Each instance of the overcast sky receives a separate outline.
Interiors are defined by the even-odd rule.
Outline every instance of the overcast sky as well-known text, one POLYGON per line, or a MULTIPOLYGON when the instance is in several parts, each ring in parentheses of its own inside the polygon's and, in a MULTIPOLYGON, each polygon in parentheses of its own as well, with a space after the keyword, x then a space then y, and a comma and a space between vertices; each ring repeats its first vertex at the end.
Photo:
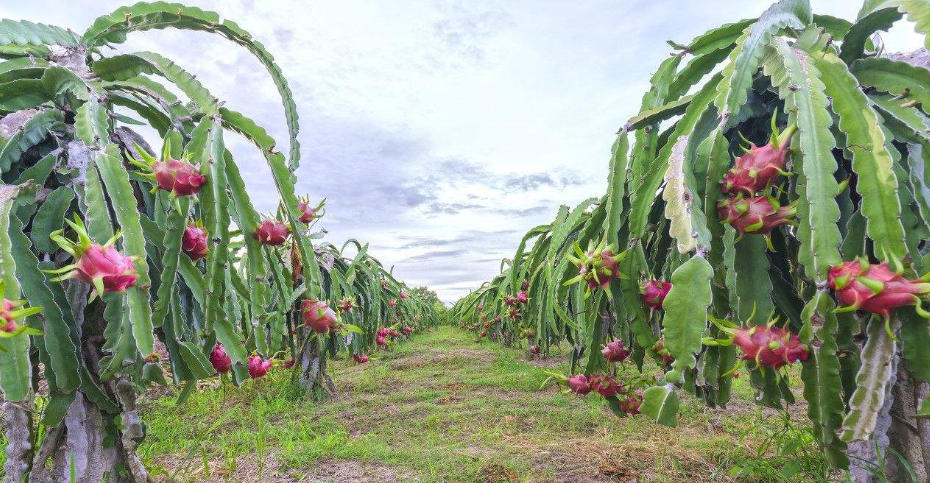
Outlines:
MULTIPOLYGON (((605 192, 608 155, 614 132, 637 110, 652 71, 670 53, 668 38, 684 44, 713 26, 761 14, 770 1, 623 1, 405 1, 189 0, 185 3, 212 10, 239 23, 275 55, 296 97, 300 115, 302 158, 297 192, 327 198, 326 239, 339 245, 349 237, 372 243, 370 252, 411 285, 429 284, 449 303, 498 273, 501 258, 512 256, 522 235, 531 227, 552 221, 560 204, 572 205, 605 192)), ((287 149, 285 124, 279 97, 264 69, 247 51, 216 35, 174 31, 134 33, 120 51, 156 50, 192 72, 229 107, 251 116, 275 136, 282 151, 287 149)), ((46 22, 82 32, 97 17, 127 2, 107 0, 1 0, 0 17, 46 22)), ((270 176, 261 155, 242 142, 229 140, 258 209, 271 212, 278 202, 270 176)), ((854 1, 813 1, 814 11, 853 19, 861 3, 854 1)), ((912 50, 921 44, 908 25, 885 36, 891 50, 912 50)))

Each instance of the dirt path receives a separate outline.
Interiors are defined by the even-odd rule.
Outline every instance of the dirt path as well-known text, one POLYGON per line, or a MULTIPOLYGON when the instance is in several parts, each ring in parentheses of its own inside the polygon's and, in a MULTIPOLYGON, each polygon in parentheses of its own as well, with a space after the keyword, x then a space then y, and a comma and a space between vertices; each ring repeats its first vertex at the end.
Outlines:
MULTIPOLYGON (((156 463, 173 471, 186 464, 177 481, 265 481, 329 483, 464 482, 598 483, 644 481, 731 481, 724 471, 716 469, 728 458, 749 454, 751 445, 738 437, 751 422, 724 425, 716 415, 684 403, 682 425, 675 430, 656 425, 644 417, 618 419, 607 412, 597 397, 582 399, 562 393, 546 381, 545 370, 525 360, 521 352, 503 348, 489 342, 475 343, 470 334, 451 328, 442 328, 398 345, 393 351, 376 355, 368 365, 336 360, 332 370, 340 395, 319 403, 293 399, 282 387, 284 374, 231 392, 222 400, 217 390, 202 391, 181 410, 159 403, 149 410, 150 436, 145 448, 156 463), (207 449, 191 446, 189 439, 203 423, 197 416, 232 411, 237 416, 216 428, 207 449)), ((541 362, 546 370, 559 369, 558 359, 541 362)))

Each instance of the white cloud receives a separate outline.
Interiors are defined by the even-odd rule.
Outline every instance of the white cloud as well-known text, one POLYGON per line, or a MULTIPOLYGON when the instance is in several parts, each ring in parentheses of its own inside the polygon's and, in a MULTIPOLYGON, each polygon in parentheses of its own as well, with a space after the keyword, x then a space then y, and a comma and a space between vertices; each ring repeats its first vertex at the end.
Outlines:
MULTIPOLYGON (((411 284, 430 284, 449 302, 498 273, 501 257, 511 256, 526 229, 552 220, 560 203, 571 205, 605 192, 608 153, 614 132, 636 112, 652 71, 669 55, 668 38, 684 43, 711 27, 762 13, 769 1, 635 1, 585 0, 573 2, 505 1, 316 1, 272 0, 200 1, 186 3, 217 11, 240 24, 268 47, 281 65, 296 96, 300 112, 303 156, 298 189, 316 198, 329 198, 326 226, 335 245, 350 237, 372 242, 371 252, 411 284)), ((287 144, 283 110, 271 80, 250 54, 217 36, 173 30, 132 34, 122 50, 157 50, 191 71, 216 95, 265 126, 283 148, 287 144)), ((5 5, 0 16, 41 21, 82 31, 96 18, 124 2, 79 0, 35 0, 5 5)), ((277 205, 270 177, 261 157, 243 142, 229 142, 248 176, 247 183, 259 209, 270 211, 277 205)), ((858 2, 814 1, 814 11, 852 19, 858 11, 858 2)), ((890 50, 911 50, 921 44, 908 25, 886 35, 890 50)))

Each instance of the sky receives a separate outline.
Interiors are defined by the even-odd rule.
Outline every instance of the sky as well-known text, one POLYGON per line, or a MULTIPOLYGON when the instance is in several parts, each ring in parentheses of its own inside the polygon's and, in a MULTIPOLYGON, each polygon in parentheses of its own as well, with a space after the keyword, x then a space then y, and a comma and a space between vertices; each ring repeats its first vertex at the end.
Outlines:
MULTIPOLYGON (((273 53, 293 90, 300 116, 302 156, 296 192, 327 199, 324 239, 338 246, 351 237, 370 244, 369 251, 410 286, 428 285, 450 303, 499 273, 502 258, 511 257, 524 233, 534 226, 551 222, 561 204, 572 205, 605 192, 610 148, 616 132, 637 110, 654 69, 672 52, 666 40, 683 43, 720 24, 759 15, 771 3, 766 0, 642 0, 618 2, 613 0, 540 1, 536 0, 367 0, 186 0, 186 4, 216 11, 242 26, 273 53)), ((279 95, 266 71, 246 50, 214 34, 169 30, 134 33, 118 52, 155 50, 190 71, 228 107, 252 117, 278 140, 279 150, 287 151, 287 132, 279 95)), ((0 18, 28 19, 84 31, 95 18, 129 2, 106 0, 0 0, 0 18)), ((251 146, 231 135, 226 142, 241 167, 254 203, 262 212, 272 212, 279 202, 264 158, 251 146)), ((814 12, 854 19, 861 3, 854 1, 812 0, 814 12)), ((906 24, 884 36, 891 52, 920 48, 921 40, 906 24)))

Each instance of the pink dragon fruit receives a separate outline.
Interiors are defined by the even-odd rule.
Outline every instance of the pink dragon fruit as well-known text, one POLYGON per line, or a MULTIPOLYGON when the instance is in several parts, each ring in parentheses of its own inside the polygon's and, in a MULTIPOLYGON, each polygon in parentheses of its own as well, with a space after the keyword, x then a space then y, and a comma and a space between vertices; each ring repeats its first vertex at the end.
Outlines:
POLYGON ((268 373, 272 367, 273 363, 271 359, 264 360, 260 355, 250 355, 248 358, 248 372, 253 379, 262 377, 268 373))
POLYGON ((310 328, 315 332, 319 334, 326 333, 334 329, 337 322, 337 318, 335 313, 326 302, 315 300, 304 300, 301 305, 304 326, 310 328))
POLYGON ((2 300, 2 308, 0 308, 0 331, 7 332, 14 332, 17 328, 17 324, 15 323, 15 319, 12 313, 17 307, 13 302, 4 298, 2 300))
POLYGON ((366 354, 361 354, 355 353, 357 354, 353 354, 353 359, 354 359, 356 363, 361 364, 369 362, 369 356, 366 354))
POLYGON ((891 311, 903 306, 912 305, 923 317, 930 317, 920 306, 921 300, 930 297, 930 284, 921 279, 907 280, 902 275, 903 269, 897 260, 898 269, 892 272, 887 263, 869 264, 865 259, 843 262, 831 268, 828 274, 828 282, 843 306, 838 311, 850 311, 861 310, 880 315, 887 320, 890 316, 891 311))
POLYGON ((528 294, 524 291, 519 291, 516 296, 516 300, 520 303, 522 304, 526 304, 527 303, 529 299, 528 294))
POLYGON ((354 307, 354 299, 349 297, 340 300, 337 306, 340 310, 344 313, 350 312, 354 307))
POLYGON ((399 294, 400 299, 405 300, 408 298, 408 294, 404 291, 402 289, 399 294))
POLYGON ((743 352, 742 359, 777 369, 787 364, 806 360, 809 354, 806 346, 800 342, 798 336, 792 333, 785 328, 767 325, 763 326, 755 326, 745 329, 737 329, 734 334, 733 343, 740 347, 743 352))
POLYGON ((630 391, 625 394, 625 397, 621 398, 620 403, 620 409, 629 415, 633 416, 640 413, 639 409, 642 403, 643 399, 642 395, 639 393, 630 391))
POLYGON ((501 316, 498 315, 493 318, 493 322, 494 324, 498 324, 501 323, 502 319, 501 316))
POLYGON ((479 334, 480 337, 484 337, 487 336, 487 332, 486 330, 482 330, 479 334))
POLYGON ((232 361, 229 355, 227 354, 223 345, 218 342, 210 354, 210 361, 214 369, 219 373, 225 373, 229 371, 232 365, 232 361))
POLYGON ((622 362, 629 356, 629 351, 625 349, 623 341, 618 339, 607 344, 601 351, 602 356, 607 360, 611 362, 622 362))
POLYGON ((302 201, 298 202, 299 221, 302 223, 307 224, 311 223, 315 219, 319 218, 323 215, 318 213, 318 212, 322 206, 322 204, 314 208, 309 205, 309 203, 302 201))
POLYGON ((528 291, 530 286, 530 284, 528 280, 524 280, 522 283, 521 288, 521 290, 526 291, 528 291))
POLYGON ((718 213, 722 221, 728 223, 735 228, 740 235, 753 234, 767 235, 775 228, 784 224, 790 223, 796 212, 796 207, 792 205, 783 208, 775 198, 762 195, 745 198, 742 193, 723 199, 718 203, 718 213))
POLYGON ((201 173, 198 167, 184 160, 170 160, 168 161, 160 161, 153 164, 152 168, 158 188, 171 193, 175 196, 190 196, 198 193, 207 180, 201 173))
POLYGON ((604 397, 608 397, 615 396, 624 391, 624 388, 616 380, 613 376, 597 374, 589 377, 591 387, 604 397))
POLYGON ((104 292, 122 292, 135 284, 137 277, 133 263, 133 257, 123 255, 112 245, 104 246, 93 244, 81 254, 76 266, 76 278, 82 281, 93 284, 98 288, 101 281, 104 292))
POLYGON ((386 346, 387 342, 386 337, 382 335, 378 335, 376 338, 376 344, 379 346, 386 346))
POLYGON ((295 360, 293 359, 287 359, 281 366, 285 369, 291 369, 295 364, 295 360))
POLYGON ((208 233, 204 227, 197 225, 188 225, 183 232, 182 241, 182 251, 193 261, 199 260, 207 255, 208 251, 208 233))
POLYGON ((781 175, 789 175, 784 171, 791 137, 796 129, 795 123, 779 135, 774 127, 774 116, 773 118, 773 132, 769 144, 759 147, 750 143, 749 147, 744 149, 745 153, 736 159, 733 166, 725 175, 721 183, 721 191, 725 193, 743 192, 750 195, 768 188, 781 175))
POLYGON ((477 311, 479 312, 483 311, 484 307, 484 305, 480 304, 477 307, 477 311))
POLYGON ((397 302, 395 299, 390 299, 388 303, 389 307, 393 308, 394 307, 396 306, 397 302))
POLYGON ((592 388, 592 385, 587 376, 582 374, 578 374, 568 378, 568 382, 567 383, 570 390, 580 395, 585 395, 591 392, 592 388))
POLYGON ((290 233, 290 227, 281 221, 273 220, 263 220, 254 233, 254 237, 263 245, 276 246, 284 245, 290 233))
POLYGON ((389 332, 390 337, 393 338, 398 338, 400 334, 395 330, 393 329, 392 328, 389 332))
POLYGON ((540 354, 541 350, 540 346, 538 344, 534 344, 529 347, 529 351, 533 354, 536 355, 540 354))
POLYGON ((651 280, 644 284, 640 296, 645 305, 655 310, 661 310, 665 298, 673 286, 670 282, 663 280, 651 280))
POLYGON ((568 284, 585 281, 589 291, 599 288, 608 288, 611 281, 620 277, 619 263, 625 256, 625 252, 617 256, 614 252, 613 247, 606 244, 606 239, 595 245, 591 241, 587 251, 582 251, 579 245, 575 244, 574 249, 577 256, 567 255, 568 260, 578 267, 579 275, 566 282, 568 284))
POLYGON ((506 295, 504 298, 504 304, 509 307, 511 307, 515 306, 517 302, 516 298, 510 295, 506 295))
POLYGON ((413 331, 412 327, 406 326, 402 329, 402 331, 405 336, 409 336, 413 331))
POLYGON ((379 336, 385 337, 389 335, 390 331, 390 329, 386 327, 382 327, 378 329, 377 334, 379 336))
POLYGON ((519 318, 521 314, 519 310, 515 308, 511 308, 509 312, 509 316, 510 318, 515 320, 519 318))

